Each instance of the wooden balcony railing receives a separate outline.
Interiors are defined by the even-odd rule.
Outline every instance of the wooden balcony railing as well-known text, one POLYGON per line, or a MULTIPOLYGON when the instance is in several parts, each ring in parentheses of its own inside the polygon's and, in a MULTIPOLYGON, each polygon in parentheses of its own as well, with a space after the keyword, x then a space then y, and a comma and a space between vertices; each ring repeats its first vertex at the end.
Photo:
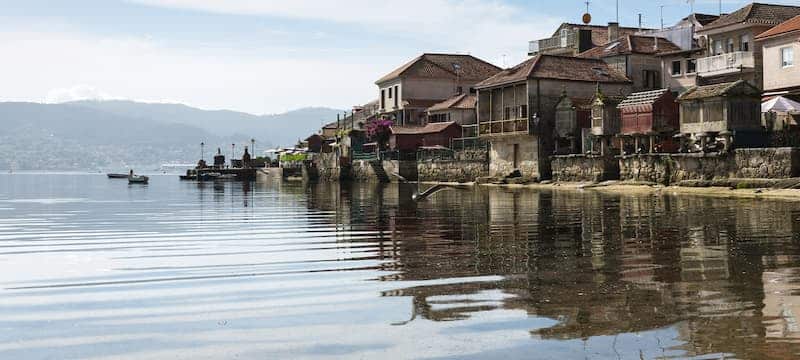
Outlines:
POLYGON ((527 119, 523 118, 516 119, 502 120, 497 121, 485 122, 480 123, 480 136, 503 135, 529 134, 529 123, 527 119))

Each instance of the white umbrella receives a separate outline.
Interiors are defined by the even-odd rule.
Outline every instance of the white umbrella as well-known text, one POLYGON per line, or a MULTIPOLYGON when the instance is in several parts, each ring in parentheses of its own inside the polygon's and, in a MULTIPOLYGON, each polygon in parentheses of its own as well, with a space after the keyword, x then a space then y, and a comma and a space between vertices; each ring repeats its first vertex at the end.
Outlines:
POLYGON ((762 113, 773 112, 795 112, 800 111, 800 103, 796 101, 791 100, 781 96, 778 96, 770 100, 762 103, 761 109, 762 113))

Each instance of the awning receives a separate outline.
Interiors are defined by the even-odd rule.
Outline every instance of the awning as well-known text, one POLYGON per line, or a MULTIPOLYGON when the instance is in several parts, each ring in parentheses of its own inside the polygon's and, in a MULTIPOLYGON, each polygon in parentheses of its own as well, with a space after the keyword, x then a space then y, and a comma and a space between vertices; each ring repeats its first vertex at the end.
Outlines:
POLYGON ((771 112, 800 112, 800 103, 784 97, 782 96, 777 96, 777 97, 762 103, 761 109, 762 113, 771 112))

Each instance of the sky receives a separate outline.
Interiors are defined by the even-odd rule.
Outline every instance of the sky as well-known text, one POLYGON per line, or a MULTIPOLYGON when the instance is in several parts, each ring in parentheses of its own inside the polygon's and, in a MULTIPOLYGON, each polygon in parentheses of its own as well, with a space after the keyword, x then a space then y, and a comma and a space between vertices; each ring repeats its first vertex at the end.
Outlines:
MULTIPOLYGON (((180 103, 204 109, 228 109, 258 114, 273 114, 313 105, 344 109, 378 98, 374 81, 423 52, 468 53, 505 68, 527 59, 528 41, 551 36, 561 22, 579 22, 586 9, 585 1, 455 0, 406 0, 398 1, 352 0, 320 1, 291 0, 0 0, 0 101, 62 102, 83 99, 128 99, 138 101, 180 103)), ((644 27, 660 27, 662 4, 664 24, 671 25, 691 12, 687 0, 618 0, 621 26, 638 26, 638 13, 642 14, 644 27)), ((605 24, 616 19, 617 0, 590 0, 589 9, 595 24, 605 24)), ((694 11, 704 13, 731 12, 749 3, 745 1, 696 0, 694 11)), ((798 4, 800 0, 771 0, 762 2, 798 4)))

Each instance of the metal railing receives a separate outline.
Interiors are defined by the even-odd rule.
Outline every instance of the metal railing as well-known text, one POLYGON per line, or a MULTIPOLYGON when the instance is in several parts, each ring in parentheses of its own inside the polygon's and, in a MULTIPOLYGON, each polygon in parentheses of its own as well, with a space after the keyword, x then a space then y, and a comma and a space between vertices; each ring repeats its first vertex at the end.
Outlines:
POLYGON ((697 59, 697 71, 699 75, 706 76, 718 74, 722 74, 739 70, 743 68, 754 68, 755 65, 753 52, 747 51, 738 51, 697 59))
POLYGON ((451 140, 451 148, 453 151, 472 150, 484 150, 488 149, 488 142, 484 139, 476 137, 466 137, 464 138, 455 138, 451 140))

